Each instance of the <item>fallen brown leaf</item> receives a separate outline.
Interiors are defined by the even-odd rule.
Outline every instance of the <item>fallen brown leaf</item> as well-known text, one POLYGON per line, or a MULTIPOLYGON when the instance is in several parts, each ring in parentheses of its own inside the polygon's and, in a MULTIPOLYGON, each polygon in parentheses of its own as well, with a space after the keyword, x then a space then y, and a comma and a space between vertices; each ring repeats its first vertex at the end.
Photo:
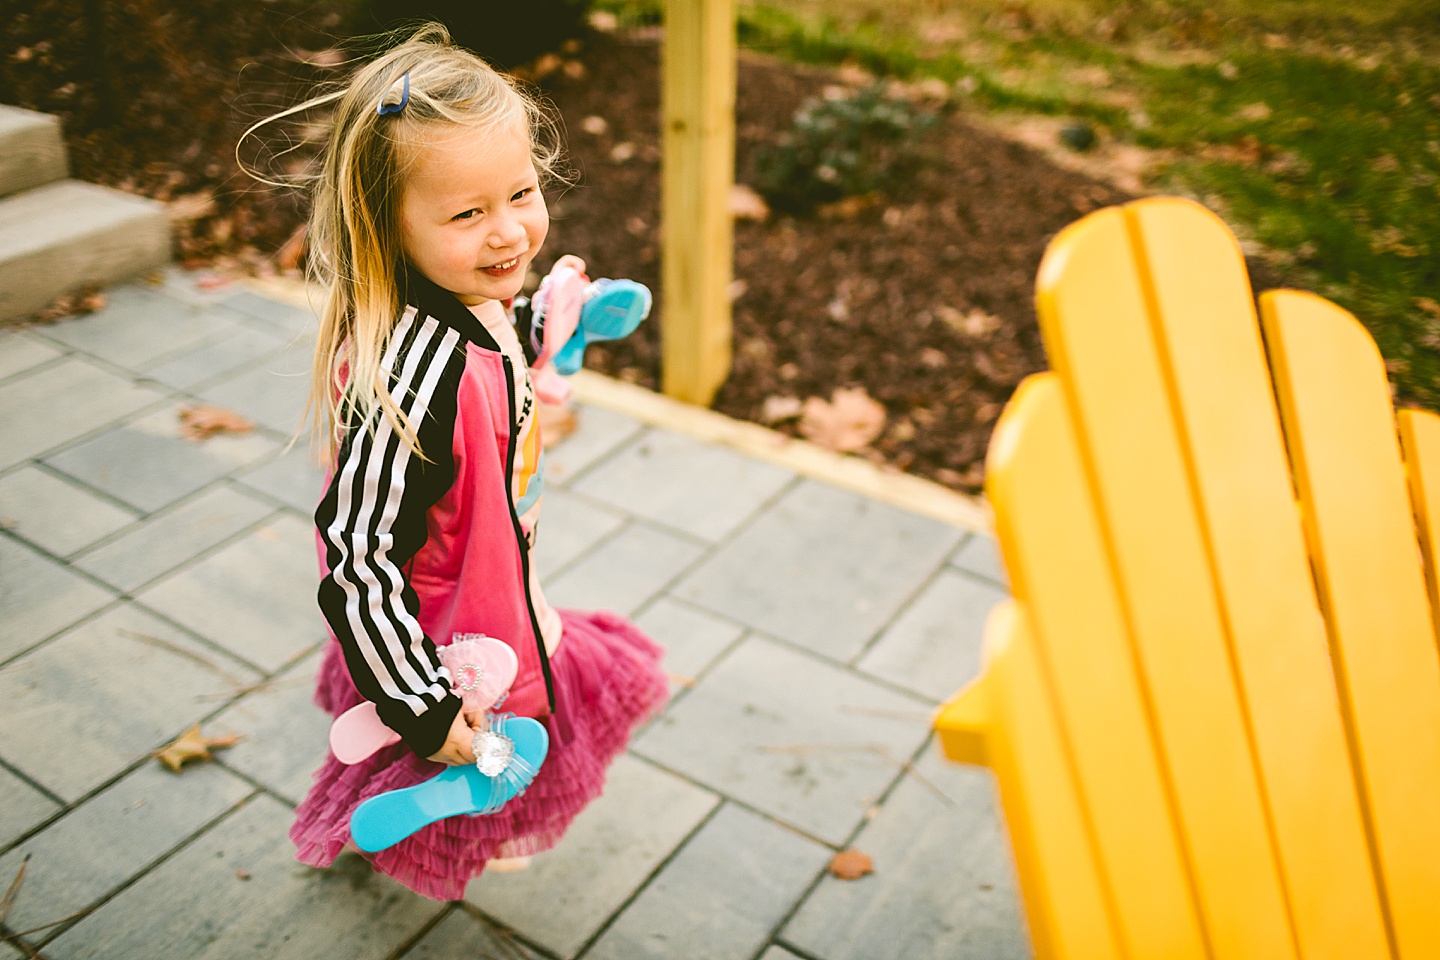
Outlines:
POLYGON ((729 195, 729 209, 732 217, 738 220, 751 220, 763 223, 770 216, 770 209, 767 203, 756 191, 744 184, 734 184, 729 195))
POLYGON ((88 285, 79 290, 61 296, 37 314, 36 318, 43 322, 53 321, 64 317, 92 313, 104 307, 106 303, 106 297, 98 288, 88 285))
POLYGON ((173 223, 193 221, 210 214, 216 209, 216 198, 211 190, 203 190, 198 192, 182 195, 169 202, 166 208, 166 216, 173 223))
POLYGON ((572 407, 543 403, 538 403, 542 446, 547 449, 559 443, 574 432, 578 424, 577 417, 572 407))
POLYGON ((326 68, 333 68, 343 65, 346 61, 346 56, 342 50, 332 48, 317 51, 295 50, 295 60, 314 66, 326 68))
POLYGON ((882 433, 887 416, 883 406, 868 396, 863 387, 835 389, 830 402, 814 397, 808 398, 803 405, 800 432, 810 441, 827 449, 839 452, 855 452, 861 450, 882 433))
POLYGON ((196 405, 183 408, 178 412, 181 423, 181 436, 192 441, 202 441, 216 434, 225 433, 241 434, 251 432, 254 426, 252 422, 237 413, 219 407, 204 405, 196 405))
POLYGON ((155 756, 174 772, 179 773, 183 765, 192 760, 213 760, 211 750, 231 747, 241 739, 238 735, 234 735, 216 738, 206 737, 201 733, 200 724, 195 724, 169 745, 156 752, 155 756))
POLYGON ((855 880, 874 871, 872 857, 862 851, 852 848, 835 854, 827 868, 832 875, 842 880, 855 880))
POLYGON ((776 395, 767 396, 762 405, 760 417, 763 422, 771 424, 799 417, 802 413, 803 405, 799 398, 791 396, 776 395))
POLYGON ((873 193, 846 197, 830 203, 822 204, 816 208, 817 212, 822 218, 833 219, 849 219, 855 217, 861 212, 876 205, 879 201, 878 195, 873 193))
POLYGON ((950 328, 968 337, 985 337, 997 330, 1003 324, 999 319, 977 308, 964 313, 946 304, 934 308, 935 315, 950 328))
POLYGON ((223 273, 208 273, 196 279, 195 282, 196 287, 203 290, 210 290, 225 286, 233 282, 237 278, 223 273))

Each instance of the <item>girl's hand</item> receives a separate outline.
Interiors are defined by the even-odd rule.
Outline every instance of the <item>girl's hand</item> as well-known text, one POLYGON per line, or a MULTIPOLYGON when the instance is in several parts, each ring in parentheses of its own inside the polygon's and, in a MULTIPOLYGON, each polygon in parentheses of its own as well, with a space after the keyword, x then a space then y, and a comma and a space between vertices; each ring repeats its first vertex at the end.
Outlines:
POLYGON ((445 743, 440 750, 430 756, 429 760, 451 765, 472 764, 476 762, 472 747, 473 741, 479 731, 472 726, 464 710, 460 710, 455 716, 445 743))

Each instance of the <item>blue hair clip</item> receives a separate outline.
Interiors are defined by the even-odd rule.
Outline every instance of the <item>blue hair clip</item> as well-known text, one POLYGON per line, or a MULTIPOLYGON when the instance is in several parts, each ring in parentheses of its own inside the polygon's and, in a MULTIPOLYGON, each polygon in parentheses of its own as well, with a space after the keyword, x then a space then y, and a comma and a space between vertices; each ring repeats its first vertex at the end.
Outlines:
POLYGON ((405 71, 401 78, 390 85, 382 96, 376 110, 379 115, 395 114, 401 112, 408 103, 410 93, 409 80, 409 72, 405 71), (399 101, 394 103, 386 103, 397 83, 403 84, 399 101))

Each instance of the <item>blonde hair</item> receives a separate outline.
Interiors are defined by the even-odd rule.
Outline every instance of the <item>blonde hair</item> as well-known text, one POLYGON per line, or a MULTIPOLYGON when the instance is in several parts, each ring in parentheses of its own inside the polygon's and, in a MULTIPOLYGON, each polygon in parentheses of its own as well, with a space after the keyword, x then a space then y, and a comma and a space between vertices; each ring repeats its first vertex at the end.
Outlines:
POLYGON ((406 177, 417 145, 432 129, 448 123, 488 131, 524 124, 542 182, 558 177, 559 127, 539 103, 473 53, 452 44, 446 27, 432 22, 357 70, 342 89, 318 96, 255 124, 240 140, 264 124, 328 103, 336 104, 313 187, 308 230, 308 276, 326 289, 305 417, 313 416, 313 437, 325 437, 321 452, 331 461, 340 447, 350 415, 373 431, 380 410, 404 442, 421 457, 417 428, 391 395, 383 360, 403 304, 398 280, 405 266, 399 209, 406 177), (393 109, 407 80, 408 100, 399 111, 379 113, 382 101, 393 109))

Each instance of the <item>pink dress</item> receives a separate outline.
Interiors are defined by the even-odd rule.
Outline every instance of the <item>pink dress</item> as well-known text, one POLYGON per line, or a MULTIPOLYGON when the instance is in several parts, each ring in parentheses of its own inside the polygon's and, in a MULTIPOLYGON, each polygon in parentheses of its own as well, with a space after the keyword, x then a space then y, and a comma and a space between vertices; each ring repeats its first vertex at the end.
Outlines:
POLYGON ((498 303, 485 304, 472 313, 446 292, 412 272, 407 300, 386 358, 391 391, 416 424, 423 457, 415 457, 383 419, 350 431, 316 515, 322 575, 318 599, 331 631, 317 679, 316 702, 334 717, 367 698, 403 740, 350 767, 327 755, 289 833, 302 863, 327 867, 348 843, 350 813, 365 798, 427 780, 445 768, 425 759, 441 747, 460 703, 435 649, 466 633, 483 633, 512 645, 521 667, 503 709, 545 720, 551 736, 550 754, 526 792, 492 815, 443 819, 369 858, 375 867, 427 897, 454 901, 490 859, 534 854, 555 845, 579 811, 602 791, 607 767, 625 747, 634 729, 658 711, 668 695, 660 648, 626 619, 607 612, 557 611, 547 605, 529 563, 543 491, 543 454, 524 354, 498 303))

